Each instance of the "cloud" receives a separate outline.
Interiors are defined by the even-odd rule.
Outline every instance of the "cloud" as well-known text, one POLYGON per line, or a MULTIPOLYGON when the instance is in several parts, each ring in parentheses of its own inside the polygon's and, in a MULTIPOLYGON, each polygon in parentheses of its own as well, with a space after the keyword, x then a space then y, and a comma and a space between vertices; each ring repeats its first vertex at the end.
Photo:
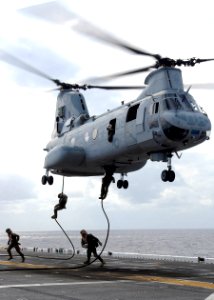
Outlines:
POLYGON ((55 88, 56 86, 45 78, 47 74, 47 76, 54 79, 58 79, 62 81, 70 80, 78 70, 77 66, 69 60, 65 59, 52 49, 48 49, 44 46, 38 45, 34 42, 30 41, 25 38, 16 43, 16 45, 10 45, 5 46, 2 52, 0 50, 0 59, 3 61, 13 66, 8 69, 10 69, 12 78, 20 87, 35 87, 33 88, 46 87, 55 88), (37 74, 37 70, 42 73, 40 77, 37 74), (3 53, 5 52, 9 55, 3 53))
POLYGON ((0 174, 0 187, 1 193, 0 200, 3 204, 7 204, 7 202, 11 202, 25 200, 36 197, 35 186, 33 182, 27 178, 22 176, 23 175, 9 174, 0 174))
MULTIPOLYGON (((53 85, 44 79, 0 62, 3 87, 1 91, 2 105, 1 125, 2 130, 1 134, 2 142, 0 163, 2 172, 9 175, 0 175, 1 202, 2 206, 1 221, 6 227, 16 225, 23 229, 56 229, 55 224, 50 217, 57 200, 57 195, 61 190, 61 177, 54 176, 54 186, 42 186, 40 180, 45 171, 42 169, 45 155, 42 150, 50 138, 54 120, 56 96, 51 93, 45 94, 46 88, 51 89, 53 85)), ((181 160, 173 157, 173 168, 177 174, 174 183, 162 183, 160 176, 162 170, 166 168, 166 163, 148 162, 144 169, 127 175, 130 185, 127 190, 119 190, 112 184, 104 204, 113 228, 190 227, 204 226, 213 227, 213 176, 214 172, 213 153, 213 140, 212 135, 210 141, 184 152, 181 160)), ((154 63, 151 58, 135 56, 89 38, 76 34, 69 28, 57 26, 23 16, 14 11, 14 5, 25 6, 20 3, 11 5, 11 0, 5 13, 6 1, 1 11, 0 46, 49 75, 71 83, 85 78, 132 69, 154 63)), ((191 17, 191 26, 189 27, 189 10, 183 11, 182 5, 177 5, 175 14, 169 13, 167 20, 159 13, 163 7, 171 9, 170 1, 155 3, 157 9, 154 11, 154 1, 148 2, 145 6, 146 13, 142 16, 142 1, 136 1, 134 7, 130 1, 124 2, 122 13, 120 4, 107 2, 103 3, 93 0, 87 3, 81 0, 74 2, 64 1, 70 9, 110 33, 150 52, 157 53, 175 58, 185 58, 199 55, 203 58, 212 57, 213 46, 210 42, 209 34, 213 24, 212 9, 200 5, 198 10, 196 4, 194 13, 191 17), (178 36, 182 36, 182 44, 189 47, 178 47, 178 36), (192 28, 191 43, 186 31, 187 27, 192 28), (174 18, 182 14, 182 22, 173 22, 174 18), (160 27, 151 24, 151 13, 160 27), (206 32, 201 37, 200 44, 198 40, 198 32, 206 32), (204 12, 206 20, 198 21, 204 12), (147 24, 151 25, 148 30, 144 30, 147 24), (120 22, 118 22, 118 12, 120 12, 120 22), (174 26, 169 28, 170 21, 174 26)), ((69 195, 68 208, 60 213, 60 220, 66 228, 71 229, 84 227, 89 228, 105 228, 106 222, 101 210, 99 196, 101 184, 101 177, 93 178, 66 178, 65 191, 69 195)), ((83 92, 91 115, 98 115, 119 105, 122 100, 130 101, 138 97, 139 91, 117 92, 91 90, 83 92)), ((213 72, 211 62, 192 68, 182 68, 185 83, 209 82, 213 72)), ((191 93, 214 121, 214 106, 212 102, 213 91, 195 91, 191 88, 191 93)), ((143 84, 145 74, 141 74, 138 78, 134 76, 121 79, 121 84, 143 84)), ((192 4, 185 3, 190 9, 192 4)), ((115 174, 116 180, 121 176, 115 174)))
POLYGON ((138 208, 143 210, 147 207, 154 207, 162 209, 164 208, 173 208, 182 211, 188 211, 195 210, 196 207, 214 207, 213 175, 214 173, 214 159, 210 160, 210 158, 206 160, 200 153, 191 153, 190 150, 184 153, 181 160, 177 161, 175 157, 172 162, 176 174, 176 178, 173 183, 163 182, 160 177, 161 171, 166 168, 163 163, 148 162, 144 168, 134 173, 130 173, 128 176, 129 184, 129 188, 126 190, 118 190, 114 188, 115 193, 118 194, 121 205, 121 210, 125 210, 125 207, 132 207, 132 209, 138 208), (124 205, 125 203, 129 203, 129 205, 124 205))

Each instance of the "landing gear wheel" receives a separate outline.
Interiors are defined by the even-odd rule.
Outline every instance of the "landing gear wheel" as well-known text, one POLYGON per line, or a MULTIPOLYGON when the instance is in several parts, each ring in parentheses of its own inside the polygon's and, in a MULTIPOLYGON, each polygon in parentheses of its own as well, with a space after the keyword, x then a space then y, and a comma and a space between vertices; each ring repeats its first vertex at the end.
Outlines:
POLYGON ((43 175, 41 180, 42 184, 42 185, 46 185, 47 181, 48 181, 48 177, 45 175, 43 175))
POLYGON ((117 188, 120 189, 122 188, 123 184, 123 180, 118 180, 117 183, 117 188))
POLYGON ((168 180, 169 182, 173 182, 175 179, 175 172, 171 170, 169 170, 168 173, 168 180))
POLYGON ((161 177, 162 181, 166 182, 167 180, 168 182, 168 171, 167 170, 163 170, 161 174, 161 177))
POLYGON ((128 188, 129 184, 127 180, 124 180, 123 183, 123 188, 126 189, 128 188))
POLYGON ((53 176, 48 176, 47 179, 48 184, 51 185, 52 185, 54 181, 53 176))
POLYGON ((164 170, 163 172, 162 170, 161 178, 164 182, 169 181, 169 182, 173 182, 175 179, 175 172, 171 170, 164 170))

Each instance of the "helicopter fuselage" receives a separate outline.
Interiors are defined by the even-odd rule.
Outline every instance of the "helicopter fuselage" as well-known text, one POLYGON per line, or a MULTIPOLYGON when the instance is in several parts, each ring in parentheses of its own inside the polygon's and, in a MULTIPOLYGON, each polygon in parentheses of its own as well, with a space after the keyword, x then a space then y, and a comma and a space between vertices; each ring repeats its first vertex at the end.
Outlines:
MULTIPOLYGON (((208 139, 211 128, 211 124, 209 119, 205 112, 199 107, 193 98, 189 93, 184 91, 180 70, 175 68, 165 67, 150 73, 145 80, 147 87, 137 99, 105 113, 99 116, 88 117, 88 112, 84 105, 85 112, 81 110, 74 118, 69 113, 69 117, 62 121, 61 131, 53 135, 53 139, 49 142, 46 148, 48 152, 45 161, 45 169, 53 173, 68 176, 87 176, 102 175, 105 171, 106 167, 112 167, 115 173, 119 173, 123 174, 140 169, 145 165, 148 159, 167 162, 173 153, 196 146, 208 139)), ((77 91, 65 92, 70 94, 70 99, 79 96, 83 100, 83 96, 77 91)), ((57 122, 59 122, 59 115, 56 116, 57 122)))

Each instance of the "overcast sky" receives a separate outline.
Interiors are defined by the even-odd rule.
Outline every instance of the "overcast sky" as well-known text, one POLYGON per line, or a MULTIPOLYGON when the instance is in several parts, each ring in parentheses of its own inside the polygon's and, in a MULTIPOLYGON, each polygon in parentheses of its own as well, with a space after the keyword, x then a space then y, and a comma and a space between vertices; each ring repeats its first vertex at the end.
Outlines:
MULTIPOLYGON (((0 61, 1 99, 1 116, 0 120, 1 132, 0 177, 0 232, 9 226, 16 231, 23 230, 54 230, 58 229, 54 221, 50 218, 62 185, 62 178, 55 176, 54 186, 41 186, 41 177, 44 173, 43 165, 45 154, 43 150, 50 139, 53 127, 57 92, 47 92, 55 86, 50 82, 0 61)), ((214 206, 214 158, 213 154, 214 144, 213 133, 211 139, 201 145, 183 152, 181 159, 173 157, 173 168, 176 173, 176 180, 172 183, 163 183, 160 178, 161 171, 166 167, 166 163, 150 162, 141 170, 128 175, 130 186, 128 190, 118 190, 115 184, 111 186, 104 205, 111 222, 111 228, 119 229, 134 228, 214 228, 213 216, 214 206)), ((177 59, 194 57, 205 58, 214 58, 213 30, 214 26, 213 9, 213 1, 188 1, 151 1, 136 0, 130 1, 100 1, 96 0, 86 1, 81 0, 75 1, 61 1, 67 8, 110 33, 144 50, 177 59)), ((0 18, 0 49, 6 50, 51 76, 67 82, 75 83, 87 78, 146 66, 154 63, 152 59, 131 54, 74 32, 70 27, 71 23, 53 24, 25 15, 17 10, 42 2, 30 0, 8 0, 1 5, 0 18)), ((66 229, 106 229, 106 221, 102 213, 99 198, 101 182, 101 177, 89 178, 65 178, 65 191, 69 197, 67 209, 59 213, 59 220, 66 229)), ((91 115, 97 115, 120 104, 122 100, 129 101, 138 97, 139 91, 124 92, 92 91, 83 92, 91 115)), ((207 83, 214 82, 214 61, 190 68, 182 67, 184 83, 207 83)), ((200 90, 192 89, 191 93, 208 114, 212 122, 214 122, 214 90, 200 90)), ((111 82, 125 84, 143 84, 146 75, 142 74, 111 82)))

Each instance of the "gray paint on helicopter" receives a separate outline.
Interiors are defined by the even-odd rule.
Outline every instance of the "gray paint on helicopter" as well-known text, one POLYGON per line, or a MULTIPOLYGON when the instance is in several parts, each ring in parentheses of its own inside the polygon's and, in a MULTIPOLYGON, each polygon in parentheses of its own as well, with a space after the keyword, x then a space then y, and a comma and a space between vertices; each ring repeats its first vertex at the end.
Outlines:
POLYGON ((136 100, 105 113, 97 117, 89 117, 88 110, 83 95, 78 92, 70 92, 64 91, 59 94, 57 105, 56 120, 54 138, 46 147, 48 153, 46 157, 44 166, 46 170, 56 174, 71 176, 79 176, 100 175, 105 173, 105 167, 115 167, 115 173, 128 173, 142 168, 146 163, 148 159, 155 161, 168 161, 168 157, 175 152, 189 148, 201 143, 208 138, 208 133, 211 129, 211 124, 206 114, 200 110, 195 101, 189 93, 183 90, 183 84, 180 70, 169 67, 163 67, 149 74, 144 82, 148 85, 136 100), (115 125, 112 143, 108 141, 108 133, 107 128, 111 120, 115 120, 115 125), (84 138, 86 131, 88 135, 87 143, 84 138), (93 138, 93 133, 96 129, 96 137, 93 138))

